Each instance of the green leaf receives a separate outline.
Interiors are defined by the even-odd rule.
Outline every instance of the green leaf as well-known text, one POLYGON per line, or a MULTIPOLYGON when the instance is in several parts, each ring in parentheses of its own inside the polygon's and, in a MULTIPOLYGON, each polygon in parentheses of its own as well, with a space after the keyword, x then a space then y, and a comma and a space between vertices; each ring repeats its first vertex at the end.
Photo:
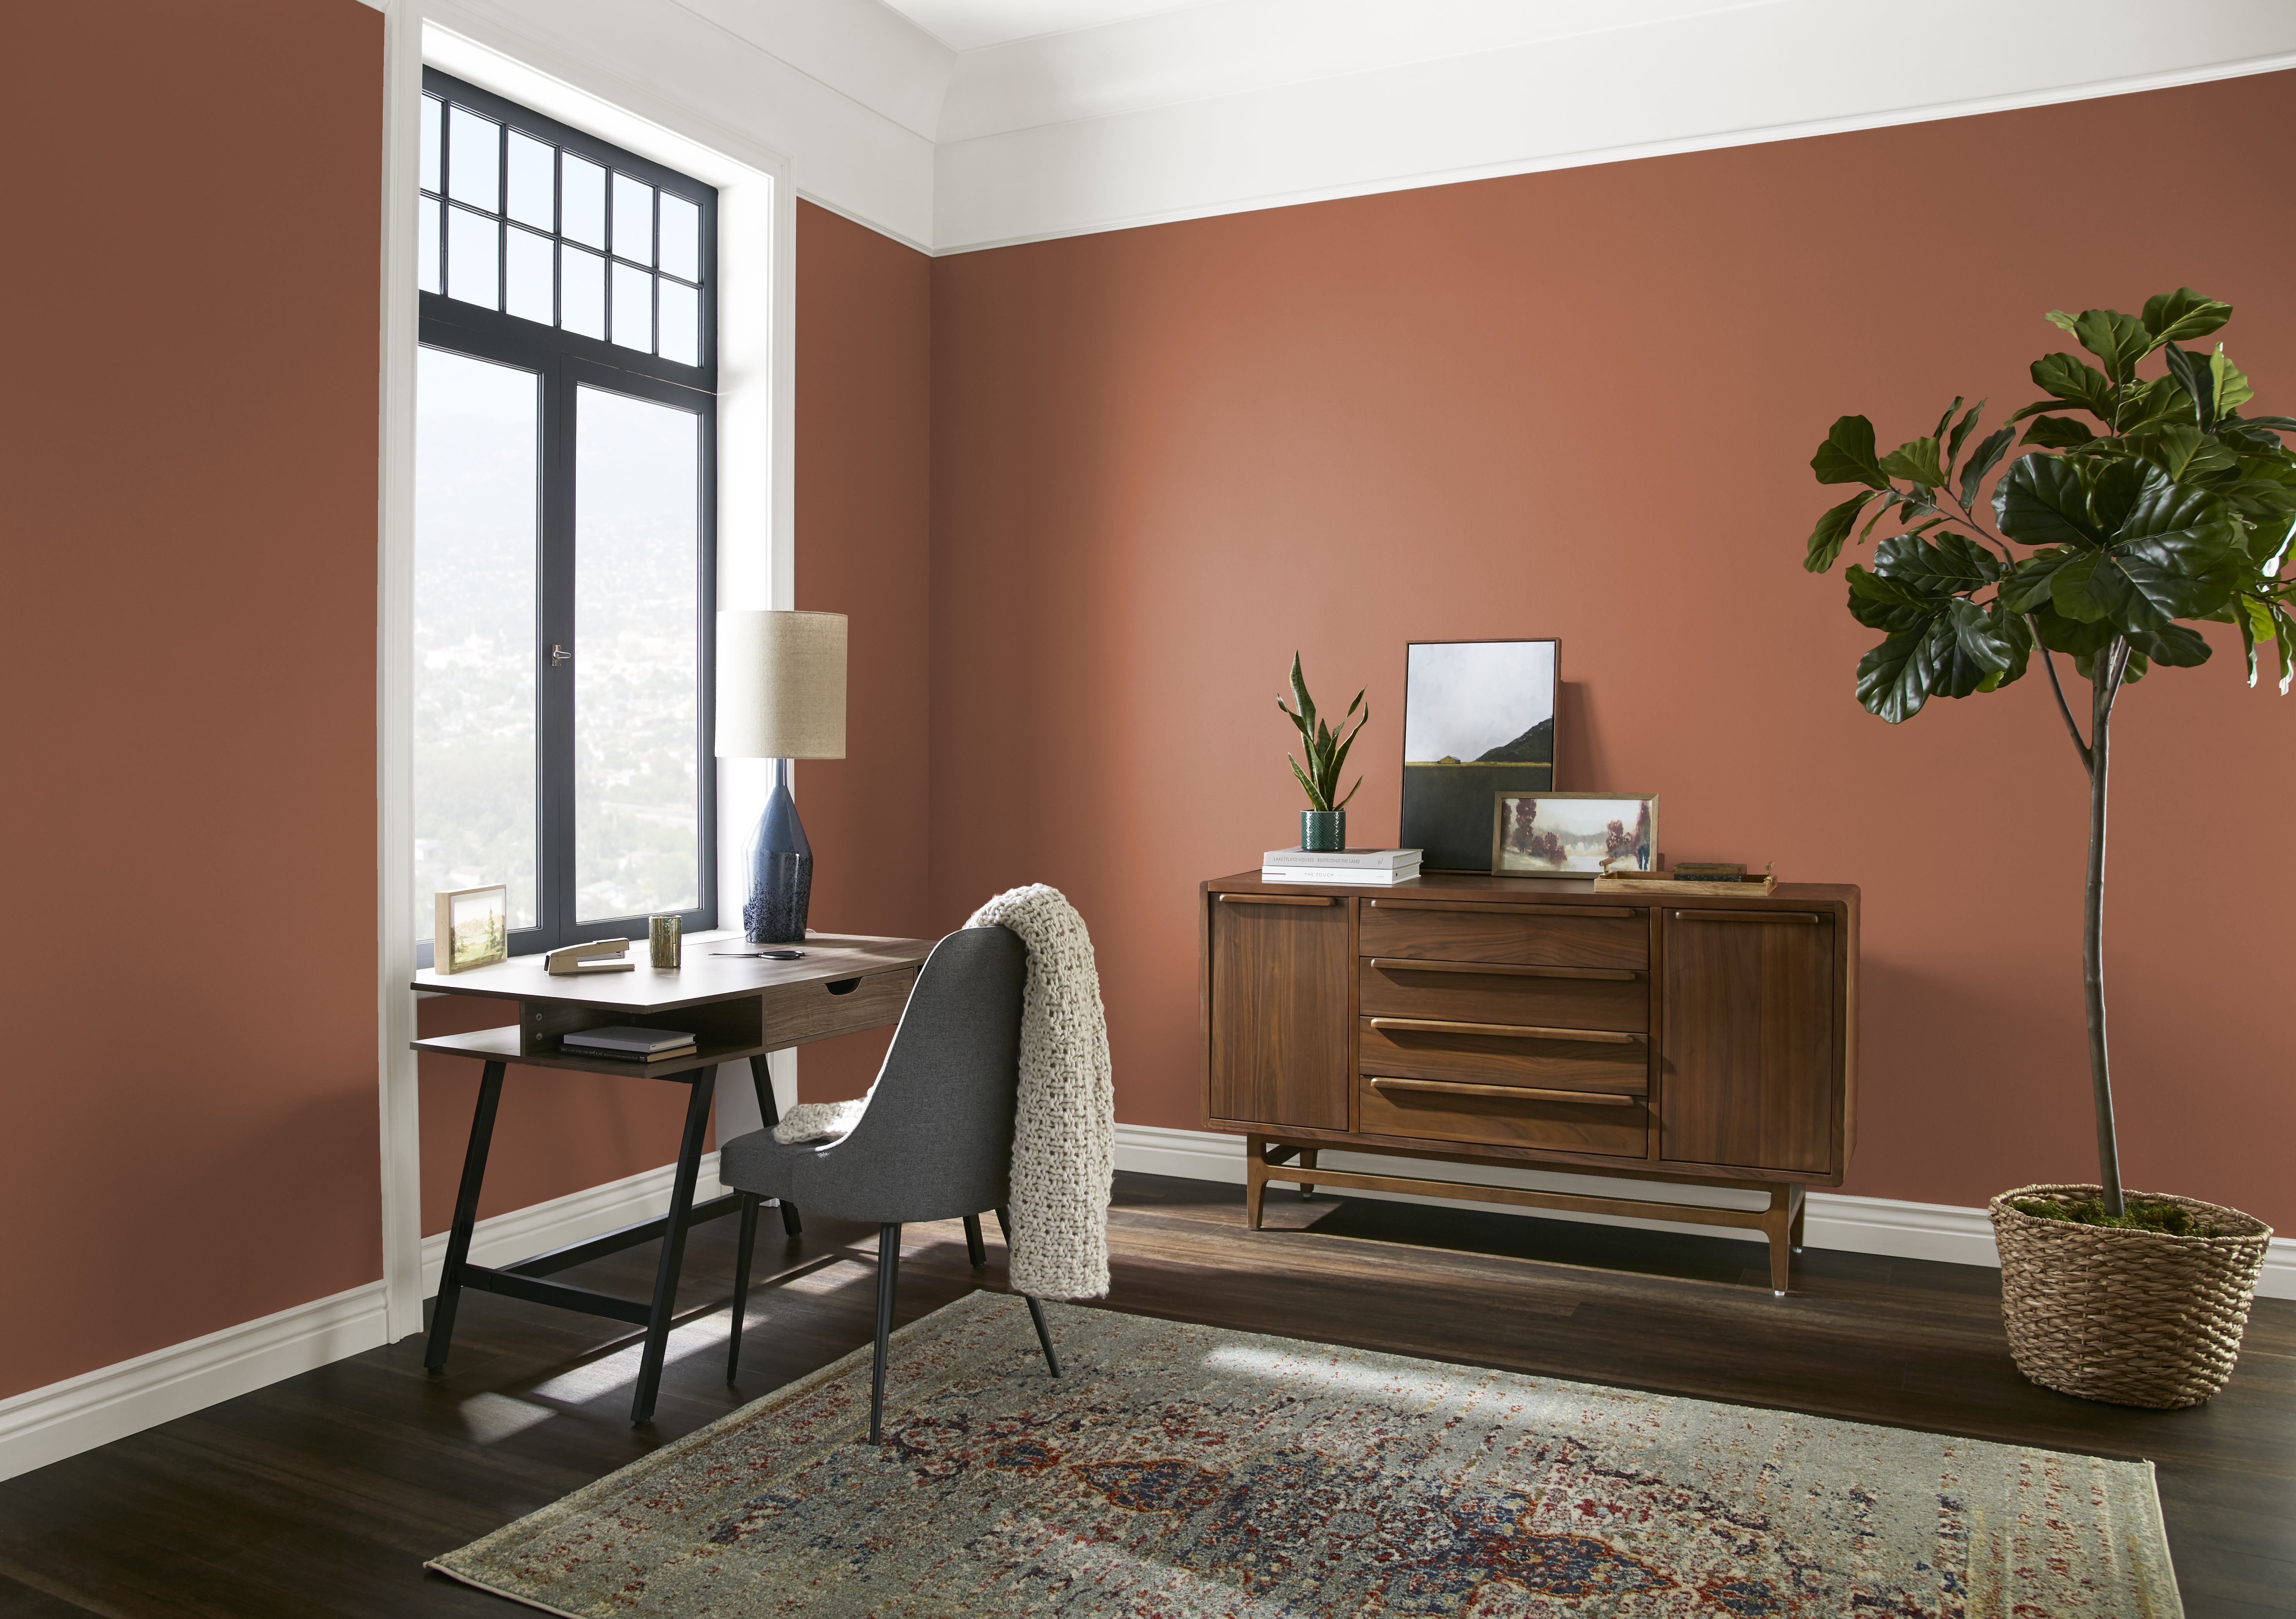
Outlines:
POLYGON ((2257 641, 2259 634, 2268 638, 2273 634, 2273 626, 2268 606, 2255 598, 2238 598, 2234 617, 2242 639, 2246 683, 2250 689, 2255 688, 2258 678, 2257 641))
POLYGON ((2146 469, 2145 493, 2116 537, 2111 552, 2113 565, 2147 610, 2125 609, 2122 621, 2131 627, 2159 630, 2171 618, 2202 617, 2224 604, 2251 570, 2241 532, 2224 503, 2210 492, 2169 482, 2155 470, 2146 469))
POLYGON ((2098 436, 2087 427, 2066 417, 2042 415, 2036 419, 2021 442, 2053 448, 2069 448, 2089 443, 2098 436))
POLYGON ((2004 579, 1997 598, 2012 611, 2027 614, 2046 606, 2049 599, 2055 572, 2082 552, 2079 548, 2058 547, 2045 550, 2018 562, 2004 579))
MULTIPOLYGON (((1931 692, 1927 683, 1934 666, 1934 659, 1923 660, 1915 654, 1938 632, 1944 617, 1940 613, 1928 627, 1892 634, 1861 658, 1857 671, 1857 695, 1862 706, 1890 724, 1901 724, 1919 712, 1931 692)), ((1950 637, 1949 626, 1942 633, 1950 637)))
POLYGON ((1997 524, 2004 534, 2025 545, 2065 545, 2098 546, 2105 541, 2089 517, 2087 493, 2071 460, 2031 453, 2016 460, 1997 487, 1994 498, 1997 524))
POLYGON ((2159 481, 2159 473, 2134 458, 2123 458, 2101 462, 2080 469, 2087 487, 2090 519, 2096 530, 2108 537, 2120 535, 2142 497, 2159 481))
POLYGON ((1861 509, 1874 497, 1874 491, 1865 491, 1822 514, 1806 544, 1805 570, 1816 574, 1828 571, 1837 559, 1861 509))
POLYGON ((1837 419, 1809 463, 1820 484, 1862 483, 1878 488, 1887 487, 1876 461, 1875 444, 1872 422, 1863 415, 1846 415, 1837 419))
POLYGON ((1928 682, 1931 693, 1958 699, 1978 691, 1988 677, 2001 675, 2009 668, 2013 649, 1984 609, 1958 596, 1948 603, 1941 626, 1947 633, 1925 635, 1915 658, 1931 660, 1928 682))
POLYGON ((1987 437, 1972 454, 1961 474, 1959 499, 1964 509, 1973 507, 1980 494, 1983 478, 1999 461, 2015 437, 2013 427, 2005 426, 1987 437))
POLYGON ((2061 410, 2066 401, 2055 397, 2052 397, 2035 402, 2021 408, 2005 419, 2005 425, 2013 424, 2038 413, 2061 410))
POLYGON ((2203 635, 2183 625, 2170 623, 2155 631, 2129 631, 2129 642, 2154 665, 2177 667, 2193 667, 2206 663, 2213 652, 2203 635))
POLYGON ((2214 376, 2210 367, 2195 359, 2193 356, 2172 343, 2167 346, 2165 356, 2169 373, 2193 401, 2195 423, 2204 431, 2213 428, 2216 416, 2214 376))
POLYGON ((1942 414, 1931 437, 1940 441, 1946 437, 1948 426, 1955 413, 1960 410, 1964 401, 1963 397, 1956 396, 1953 402, 1942 414))
POLYGON ((1935 487, 1946 480, 1939 462, 1939 441, 1934 437, 1925 437, 1905 442, 1879 462, 1879 470, 1888 477, 1905 478, 1927 489, 1935 487))
POLYGON ((1941 610, 1946 598, 1926 594, 1919 590, 1881 576, 1854 563, 1845 571, 1849 590, 1848 605, 1852 617, 1868 627, 1896 633, 1923 627, 1941 610))
POLYGON ((1874 573, 1929 598, 1972 592, 2000 578, 2002 571, 1999 560, 1977 542, 1963 536, 1949 536, 1934 543, 1907 534, 1888 537, 1876 547, 1874 573))
POLYGON ((2155 295, 2145 302, 2142 319, 2144 326, 2156 342, 2189 339, 2205 335, 2225 325, 2233 314, 2232 306, 2197 293, 2186 286, 2173 293, 2155 295))
POLYGON ((2113 626, 2104 623, 2084 623, 2065 618, 2046 604, 2036 609, 2030 613, 2041 644, 2051 650, 2086 658, 2117 637, 2113 626))
POLYGON ((1298 709, 1300 720, 1304 733, 1316 721, 1316 715, 1315 706, 1305 684, 1300 654, 1295 650, 1295 658, 1290 672, 1290 684, 1298 709))
POLYGON ((2115 310, 2092 309, 2084 311, 2075 321, 2073 331, 2082 347, 2103 362, 2104 372, 2115 385, 2130 380, 2136 364, 2156 346, 2151 335, 2137 319, 2115 310))
MULTIPOLYGON (((2061 351, 2052 353, 2033 363, 2030 372, 2034 382, 2056 398, 2079 405, 2103 420, 2110 421, 2113 405, 2112 380, 2073 355, 2061 351)), ((2030 413, 2031 406, 2018 414, 2030 413)))
POLYGON ((2292 681, 2296 681, 2296 619, 2276 601, 2270 607, 2277 630, 2276 645, 2281 672, 2277 692, 2284 697, 2289 694, 2292 681))
POLYGON ((2254 391, 2244 373, 2229 360, 2220 343, 2210 361, 2216 407, 2220 415, 2236 411, 2238 406, 2254 398, 2254 391))
POLYGON ((2244 418, 2240 424, 2244 427, 2273 429, 2282 431, 2296 431, 2296 419, 2279 415, 2264 415, 2244 418))
POLYGON ((1992 691, 2014 682, 2026 674, 2035 642, 2031 626, 2024 616, 2012 609, 1998 595, 1985 609, 1993 621, 1996 634, 2009 650, 2009 662, 2005 668, 1988 675, 1979 685, 1979 691, 1992 691))
POLYGON ((2075 317, 2062 310, 2050 310, 2043 318, 2070 333, 2077 332, 2077 322, 2075 317))
POLYGON ((2170 422, 2145 434, 2138 445, 2139 454, 2173 480, 2179 479, 2205 440, 2198 428, 2188 423, 2170 422))
POLYGON ((1980 417, 1987 401, 1982 399, 1968 410, 1951 431, 1945 451, 1946 468, 1949 475, 1955 462, 1958 460, 1964 442, 1980 417))
POLYGON ((1294 772, 1295 776, 1309 801, 1310 808, 1318 811, 1328 810, 1331 806, 1324 800, 1314 783, 1301 768, 1295 757, 1287 753, 1287 759, 1294 772))
POLYGON ((2191 397, 2173 375, 2132 384, 2120 390, 2116 421, 2119 431, 2125 435, 2138 432, 2164 421, 2191 421, 2196 419, 2191 397))

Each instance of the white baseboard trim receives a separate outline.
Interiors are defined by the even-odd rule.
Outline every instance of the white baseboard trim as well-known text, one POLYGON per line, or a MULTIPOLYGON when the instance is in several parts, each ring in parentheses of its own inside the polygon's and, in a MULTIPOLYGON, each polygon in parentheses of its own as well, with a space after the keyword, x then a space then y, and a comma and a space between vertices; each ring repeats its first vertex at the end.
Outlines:
MULTIPOLYGON (((1998 1259, 1985 1209, 1813 1191, 1808 1196, 1805 1238, 1808 1246, 1857 1253, 1997 1267, 1998 1259)), ((1116 1166, 1140 1173, 1234 1183, 1245 1181, 1244 1138, 1222 1132, 1119 1124, 1116 1130, 1116 1166)), ((1333 1168, 1401 1173, 1494 1185, 1618 1195, 1620 1183, 1613 1178, 1571 1175, 1566 1172, 1442 1165, 1326 1150, 1320 1163, 1333 1168)), ((1715 1189, 1643 1182, 1633 1192, 1641 1200, 1760 1207, 1759 1197, 1715 1189)), ((2275 1237, 2256 1292, 2259 1297, 2296 1298, 2296 1240, 2275 1237)), ((1659 1231, 1681 1230, 1678 1226, 1636 1218, 1562 1210, 1538 1210, 1538 1217, 1659 1231)), ((1350 1189, 1346 1195, 1507 1213, 1504 1205, 1350 1189)))
POLYGON ((385 1340, 383 1285, 380 1280, 164 1348, 0 1401, 0 1479, 9 1478, 382 1344, 385 1340))
MULTIPOLYGON (((379 1280, 0 1401, 0 1479, 10 1478, 386 1343, 384 1285, 379 1280)), ((472 1257, 483 1265, 506 1263, 596 1236, 666 1211, 675 1166, 665 1166, 482 1221, 474 1228, 472 1257)), ((442 1233, 422 1239, 422 1297, 434 1296, 447 1238, 442 1233)), ((704 1160, 696 1200, 723 1193, 714 1152, 704 1160)))

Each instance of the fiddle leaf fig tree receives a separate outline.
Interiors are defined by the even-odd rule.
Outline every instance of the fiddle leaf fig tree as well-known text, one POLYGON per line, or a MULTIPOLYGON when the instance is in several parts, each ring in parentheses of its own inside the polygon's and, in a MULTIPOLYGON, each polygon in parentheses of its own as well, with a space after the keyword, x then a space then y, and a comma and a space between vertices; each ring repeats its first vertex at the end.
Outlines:
POLYGON ((1807 543, 1807 570, 1828 572, 1856 532, 1860 545, 1886 520, 1897 528, 1874 544, 1871 564, 1846 568, 1851 616, 1885 636, 1857 666, 1857 696, 1866 708, 1893 725, 1912 718, 1931 699, 1995 691, 2023 677, 2037 650, 2057 708, 2091 787, 2083 952, 2089 1052, 2104 1212, 2117 1221, 2125 1212, 2114 1135, 2102 968, 2102 917, 2111 716, 2123 691, 2156 667, 2197 667, 2212 650, 2194 624, 2217 620, 2237 627, 2253 688, 2260 642, 2275 643, 2281 694, 2296 683, 2296 580, 2282 578, 2296 517, 2296 457, 2281 442, 2296 418, 2242 413, 2254 389, 2224 349, 2191 347, 2230 321, 2231 306, 2185 288, 2148 299, 2140 316, 2102 308, 2046 315, 2089 356, 2054 351, 2032 363, 2030 377, 2046 397, 2015 411, 2001 427, 1974 440, 1984 407, 1956 398, 1929 432, 1881 455, 1867 417, 1841 416, 1811 459, 1819 483, 1861 487, 1820 517, 1807 543), (2055 660, 2062 654, 2088 688, 2085 704, 2070 701, 2055 660), (2022 446, 1983 500, 1986 481, 2018 442, 2022 446), (2158 356, 2158 375, 2137 374, 2158 356))

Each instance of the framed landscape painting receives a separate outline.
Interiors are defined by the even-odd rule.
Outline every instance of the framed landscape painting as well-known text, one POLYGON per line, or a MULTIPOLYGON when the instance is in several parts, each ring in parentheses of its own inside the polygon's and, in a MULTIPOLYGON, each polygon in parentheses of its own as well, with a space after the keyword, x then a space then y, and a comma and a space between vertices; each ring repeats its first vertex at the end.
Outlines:
POLYGON ((436 893, 435 896, 434 965, 437 971, 446 975, 507 960, 508 911, 506 885, 497 885, 436 893))
POLYGON ((1497 792, 1551 790, 1554 785, 1555 708, 1559 678, 1559 640, 1408 642, 1406 656, 1400 846, 1423 849, 1423 869, 1483 872, 1492 871, 1493 805, 1497 792))

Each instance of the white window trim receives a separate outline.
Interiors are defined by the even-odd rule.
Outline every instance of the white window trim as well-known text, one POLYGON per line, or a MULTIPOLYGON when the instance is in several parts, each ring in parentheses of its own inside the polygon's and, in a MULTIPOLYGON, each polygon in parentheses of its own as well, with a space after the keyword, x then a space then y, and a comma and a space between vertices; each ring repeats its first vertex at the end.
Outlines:
MULTIPOLYGON (((422 69, 428 63, 718 188, 718 600, 721 608, 794 607, 794 192, 787 159, 614 72, 440 0, 390 0, 385 9, 379 483, 378 774, 379 1046, 382 1255, 387 1339, 394 1342, 422 1329, 420 1140, 413 997, 406 989, 416 960, 412 912, 412 669, 418 135, 422 69)), ((770 762, 727 760, 718 769, 719 917, 738 916, 743 895, 742 846, 770 789, 770 762)), ((726 1088, 721 1124, 738 1130, 754 1109, 744 1086, 726 1088)), ((775 1065, 780 1085, 794 1084, 794 1064, 787 1056, 775 1065)))

